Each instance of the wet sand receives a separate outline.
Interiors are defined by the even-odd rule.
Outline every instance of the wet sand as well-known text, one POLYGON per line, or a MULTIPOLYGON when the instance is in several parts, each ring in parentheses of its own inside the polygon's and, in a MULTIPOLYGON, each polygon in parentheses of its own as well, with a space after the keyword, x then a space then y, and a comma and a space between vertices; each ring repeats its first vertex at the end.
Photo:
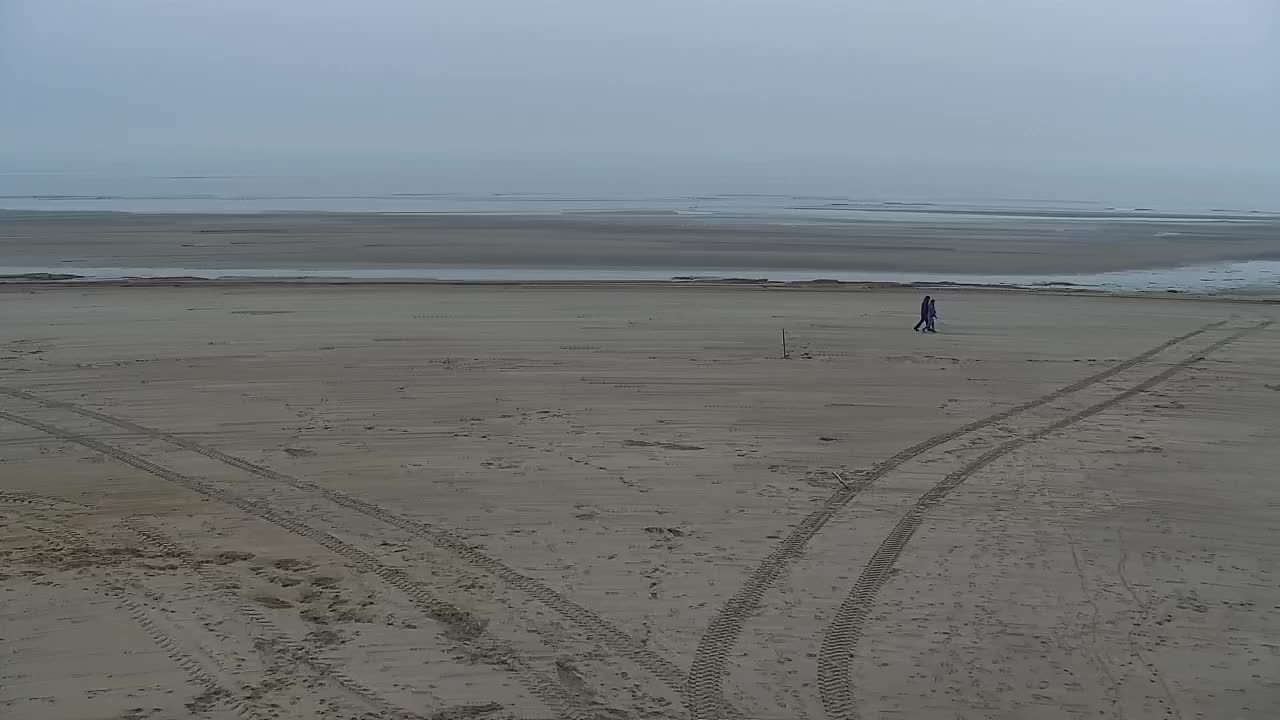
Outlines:
POLYGON ((258 286, 4 288, 0 354, 0 638, 0 715, 17 718, 756 718, 1273 718, 1280 714, 1280 491, 1273 479, 1280 460, 1280 343, 1273 304, 960 291, 940 295, 941 334, 911 333, 916 293, 900 291, 611 286, 258 286), (779 358, 781 329, 788 331, 791 359, 779 358))
POLYGON ((437 216, 297 213, 251 215, 0 212, 0 259, 9 267, 87 267, 351 269, 460 268, 643 270, 825 271, 953 273, 986 275, 1084 273, 1280 258, 1274 240, 1280 221, 1272 216, 1147 217, 1140 214, 1027 214, 1019 216, 947 213, 857 212, 771 217, 632 215, 437 216))

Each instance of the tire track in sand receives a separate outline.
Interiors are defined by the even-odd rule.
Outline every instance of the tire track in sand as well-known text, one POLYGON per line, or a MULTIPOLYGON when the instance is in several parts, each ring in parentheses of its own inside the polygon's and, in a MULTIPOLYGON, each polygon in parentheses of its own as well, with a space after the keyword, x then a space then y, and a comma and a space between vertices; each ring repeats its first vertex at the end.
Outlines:
MULTIPOLYGON (((310 669, 312 673, 337 685, 344 691, 375 710, 379 711, 379 717, 400 720, 425 720, 424 716, 400 708, 372 689, 352 677, 336 665, 312 653, 285 633, 257 607, 245 601, 233 591, 217 590, 224 601, 257 626, 262 638, 268 642, 260 649, 278 653, 310 669)), ((191 553, 177 545, 165 535, 131 516, 120 523, 168 556, 179 559, 183 566, 211 587, 218 588, 223 584, 222 578, 206 563, 198 561, 191 553)))
POLYGON ((431 595, 422 584, 412 579, 402 570, 385 565, 369 554, 329 534, 311 527, 263 502, 249 499, 192 477, 186 476, 93 438, 6 411, 0 411, 0 418, 82 446, 113 458, 144 472, 176 484, 199 494, 219 501, 313 541, 347 560, 350 567, 362 573, 375 576, 406 594, 426 614, 444 626, 446 637, 470 648, 477 660, 512 672, 526 688, 560 716, 568 720, 593 720, 596 714, 583 704, 578 696, 562 687, 559 682, 535 669, 510 646, 491 638, 483 638, 483 624, 468 613, 431 595))
POLYGON ((854 653, 878 592, 887 581, 898 559, 930 509, 942 501, 952 490, 978 471, 998 459, 1024 446, 1093 416, 1166 381, 1178 373, 1242 337, 1271 325, 1269 321, 1239 331, 1213 343, 1194 355, 1172 365, 1163 371, 1111 397, 1020 437, 1009 440, 989 450, 950 474, 921 496, 884 539, 839 608, 823 639, 818 661, 819 692, 827 715, 834 720, 859 720, 851 676, 854 653))
POLYGON ((1089 387, 1146 361, 1170 347, 1198 336, 1223 324, 1221 320, 1175 337, 1131 358, 1052 392, 922 441, 875 465, 857 481, 837 490, 823 502, 822 506, 805 517, 753 570, 740 590, 727 601, 709 624, 700 641, 687 680, 694 720, 711 720, 725 716, 727 711, 723 691, 723 681, 728 654, 736 644, 747 620, 757 612, 763 597, 826 524, 861 491, 912 459, 960 436, 985 428, 1089 387))
POLYGON ((40 506, 70 505, 76 507, 89 509, 91 506, 63 499, 58 497, 26 492, 10 491, 0 491, 0 504, 14 504, 40 506))
MULTIPOLYGON (((241 717, 247 720, 267 720, 266 716, 246 696, 237 696, 198 660, 183 649, 177 640, 163 630, 153 619, 149 610, 121 588, 102 580, 96 593, 111 598, 140 627, 150 640, 168 656, 171 661, 186 674, 191 682, 202 691, 185 706, 193 715, 221 706, 229 706, 241 717)), ((75 530, 59 525, 48 527, 30 526, 64 548, 93 548, 89 539, 75 530)))
POLYGON ((558 593, 543 583, 481 551, 450 531, 398 515, 374 504, 314 482, 283 473, 176 435, 67 402, 49 399, 18 389, 0 386, 0 394, 52 408, 64 410, 142 435, 161 440, 268 480, 318 494, 336 504, 403 530, 459 557, 499 578, 508 585, 541 603, 578 627, 590 637, 614 652, 629 659, 658 679, 689 705, 684 673, 673 663, 650 649, 642 642, 596 613, 558 593))

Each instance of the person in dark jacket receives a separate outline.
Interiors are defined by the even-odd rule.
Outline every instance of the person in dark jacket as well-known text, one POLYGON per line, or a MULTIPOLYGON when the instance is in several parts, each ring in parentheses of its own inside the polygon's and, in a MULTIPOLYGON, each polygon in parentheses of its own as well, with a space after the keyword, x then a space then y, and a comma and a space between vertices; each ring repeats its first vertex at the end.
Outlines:
POLYGON ((920 331, 922 327, 926 327, 930 324, 929 320, 932 301, 931 296, 925 296, 921 304, 920 313, 920 319, 912 330, 920 331))
POLYGON ((935 333, 937 332, 935 325, 937 318, 937 313, 935 301, 931 298, 928 302, 928 309, 926 315, 926 332, 935 333))

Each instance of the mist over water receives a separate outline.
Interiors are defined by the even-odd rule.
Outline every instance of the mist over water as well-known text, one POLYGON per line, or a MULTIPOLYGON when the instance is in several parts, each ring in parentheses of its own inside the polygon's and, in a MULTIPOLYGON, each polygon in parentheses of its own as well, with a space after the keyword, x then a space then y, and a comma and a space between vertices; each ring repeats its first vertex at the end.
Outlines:
POLYGON ((1054 2, 918 0, 866 0, 858 3, 659 0, 634 5, 585 0, 444 2, 389 0, 371 4, 293 0, 179 3, 162 0, 115 0, 108 2, 0 1, 0 208, 196 211, 323 210, 528 211, 529 207, 477 202, 475 198, 523 192, 592 209, 672 210, 691 196, 817 196, 852 202, 1069 203, 1176 211, 1280 209, 1280 75, 1280 11, 1272 1, 1178 3, 1156 0, 1054 2), (403 199, 412 193, 470 197, 455 203, 403 199))

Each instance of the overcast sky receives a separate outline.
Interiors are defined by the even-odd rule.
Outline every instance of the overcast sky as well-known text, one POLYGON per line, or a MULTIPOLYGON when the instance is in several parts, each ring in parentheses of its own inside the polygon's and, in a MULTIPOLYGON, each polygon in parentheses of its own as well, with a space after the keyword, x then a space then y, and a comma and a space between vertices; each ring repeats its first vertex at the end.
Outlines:
POLYGON ((1280 1, 1267 0, 360 0, 0 0, 0 160, 14 170, 79 167, 126 160, 138 164, 206 161, 327 167, 448 156, 460 163, 515 157, 587 167, 722 166, 768 175, 774 167, 838 174, 843 166, 951 173, 1015 185, 1023 177, 1096 178, 1105 185, 1153 178, 1231 190, 1257 203, 1280 192, 1280 1))

